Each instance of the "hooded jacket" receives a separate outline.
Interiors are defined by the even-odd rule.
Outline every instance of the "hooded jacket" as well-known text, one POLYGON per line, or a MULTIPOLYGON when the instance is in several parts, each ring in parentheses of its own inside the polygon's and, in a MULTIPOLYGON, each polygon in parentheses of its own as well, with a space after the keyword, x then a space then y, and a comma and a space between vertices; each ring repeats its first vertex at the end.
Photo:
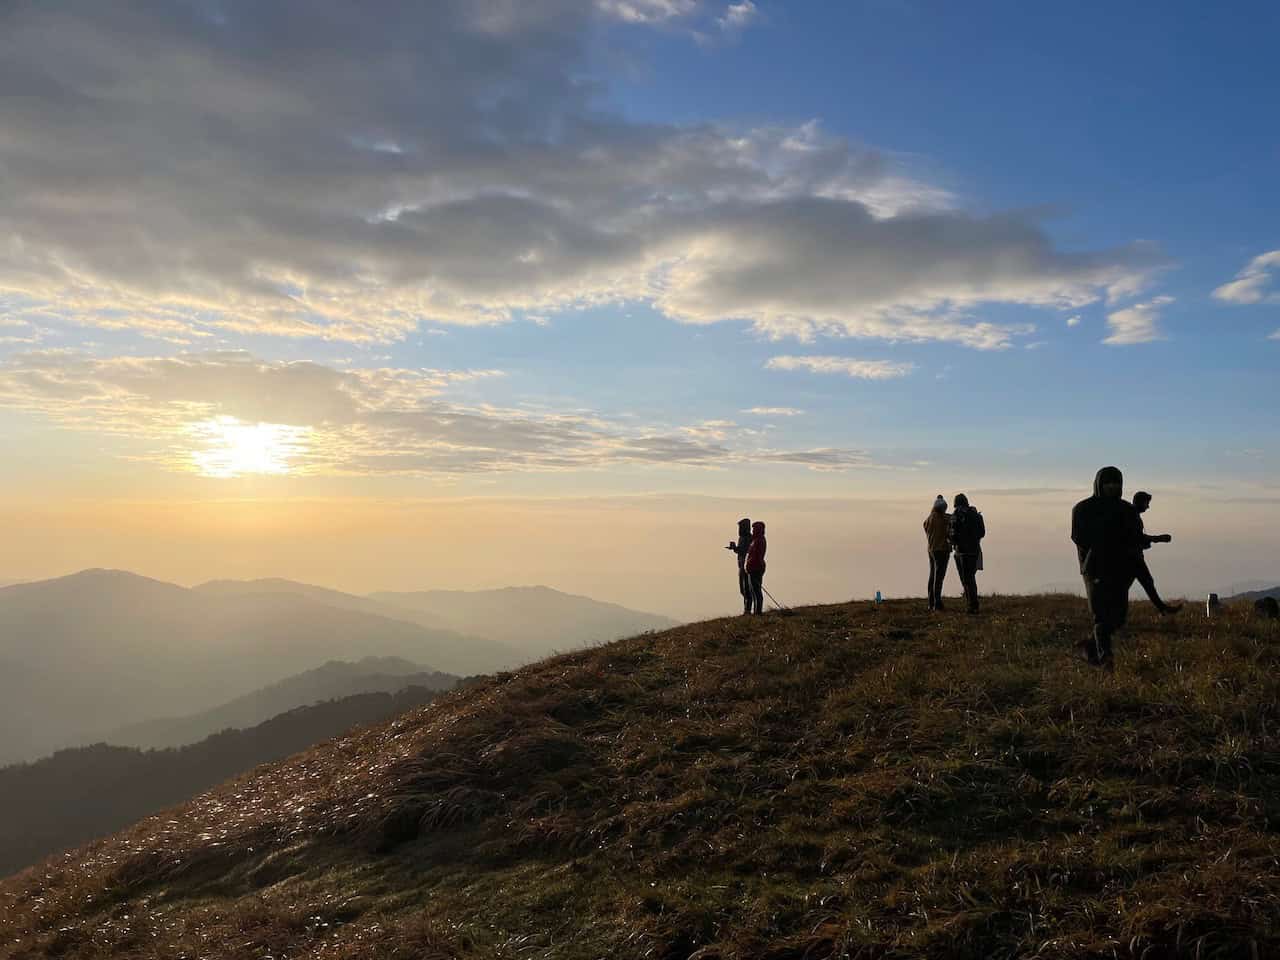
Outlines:
POLYGON ((763 522, 758 521, 752 524, 752 538, 747 554, 744 569, 749 573, 764 573, 766 568, 765 557, 767 546, 765 534, 765 526, 763 522))
POLYGON ((1142 547, 1142 531, 1137 512, 1122 496, 1108 497, 1103 495, 1103 485, 1108 482, 1123 483, 1123 476, 1118 468, 1111 466, 1100 469, 1095 477, 1092 496, 1076 504, 1072 512, 1072 540, 1076 544, 1081 573, 1088 579, 1115 581, 1130 579, 1134 576, 1142 547))
POLYGON ((942 552, 950 553, 951 547, 949 539, 950 519, 944 508, 932 510, 923 525, 927 538, 928 550, 933 553, 942 552))

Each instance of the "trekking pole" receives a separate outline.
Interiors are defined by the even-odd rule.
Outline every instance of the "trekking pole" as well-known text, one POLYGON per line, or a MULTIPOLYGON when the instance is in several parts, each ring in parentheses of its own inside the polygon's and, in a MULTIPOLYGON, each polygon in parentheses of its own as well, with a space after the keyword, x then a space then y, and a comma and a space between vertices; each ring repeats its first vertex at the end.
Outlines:
POLYGON ((775 606, 778 610, 788 613, 792 612, 789 608, 779 603, 768 590, 761 585, 761 588, 763 592, 775 606))

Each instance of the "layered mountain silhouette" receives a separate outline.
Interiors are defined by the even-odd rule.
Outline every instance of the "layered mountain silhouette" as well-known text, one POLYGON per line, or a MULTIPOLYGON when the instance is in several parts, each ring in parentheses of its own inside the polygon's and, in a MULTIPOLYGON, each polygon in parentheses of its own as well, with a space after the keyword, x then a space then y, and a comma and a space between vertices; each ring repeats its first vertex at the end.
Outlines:
POLYGON ((1234 595, 1227 600, 1232 601, 1248 601, 1250 602, 1267 597, 1273 597, 1280 600, 1280 584, 1269 588, 1250 590, 1234 595))
POLYGON ((458 631, 490 638, 532 657, 541 657, 552 651, 567 651, 584 644, 618 639, 646 631, 667 629, 677 625, 676 621, 657 615, 635 611, 618 605, 560 592, 543 586, 528 586, 476 591, 378 592, 369 596, 389 607, 410 612, 421 622, 438 624, 458 631))
POLYGON ((576 652, 471 683, 401 716, 268 765, 116 834, 0 882, 0 956, 11 958, 382 958, 595 957, 741 960, 855 957, 1279 957, 1280 759, 1280 634, 1241 605, 1227 609, 1210 632, 1195 618, 1160 619, 1148 604, 1136 604, 1112 676, 1082 663, 1075 648, 1090 628, 1084 601, 1072 597, 991 598, 980 618, 926 612, 923 600, 801 608, 789 614, 709 621, 576 652))
POLYGON ((282 580, 216 581, 191 589, 122 571, 88 570, 70 576, 0 588, 0 764, 35 759, 56 749, 100 741, 109 733, 159 718, 189 716, 219 709, 235 699, 332 660, 353 661, 369 656, 399 658, 453 675, 472 675, 513 668, 552 651, 670 622, 663 619, 538 588, 537 595, 566 598, 566 602, 545 606, 545 621, 527 620, 523 640, 510 642, 520 617, 536 617, 540 608, 526 605, 503 618, 456 618, 447 622, 425 609, 282 580), (462 627, 465 623, 502 623, 502 639, 462 627))
POLYGON ((214 785, 265 762, 282 758, 355 727, 390 717, 431 700, 440 690, 408 685, 395 693, 365 693, 296 708, 246 730, 227 730, 180 749, 146 751, 102 744, 60 751, 39 762, 0 768, 0 796, 4 803, 0 821, 0 875, 7 874, 58 851, 111 832, 156 811, 196 795, 214 785))
POLYGON ((461 679, 453 675, 428 670, 407 660, 394 657, 367 657, 355 662, 331 661, 319 667, 255 691, 212 710, 189 716, 145 721, 110 732, 103 739, 107 744, 152 749, 175 747, 193 743, 222 730, 248 728, 292 709, 322 701, 335 700, 366 693, 395 693, 407 687, 418 687, 434 691, 450 690, 461 679))

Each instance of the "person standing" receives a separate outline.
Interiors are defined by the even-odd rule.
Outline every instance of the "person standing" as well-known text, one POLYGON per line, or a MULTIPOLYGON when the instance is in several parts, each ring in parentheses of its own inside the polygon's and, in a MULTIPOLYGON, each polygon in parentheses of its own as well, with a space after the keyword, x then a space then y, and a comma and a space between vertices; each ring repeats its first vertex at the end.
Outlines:
POLYGON ((929 578, 927 590, 929 610, 943 610, 943 585, 950 561, 951 547, 949 536, 950 517, 945 499, 942 495, 938 495, 928 516, 923 525, 926 535, 929 564, 929 578))
POLYGON ((763 614, 763 580, 766 568, 765 558, 767 547, 764 522, 757 521, 751 525, 751 539, 744 565, 745 570, 748 576, 751 599, 752 613, 763 614))
POLYGON ((1092 639, 1086 646, 1088 663, 1113 670, 1112 639, 1115 632, 1123 626, 1127 618, 1129 591, 1134 581, 1142 547, 1140 519, 1133 506, 1123 499, 1123 475, 1117 467, 1109 466, 1099 470, 1094 480, 1093 495, 1077 503, 1072 511, 1071 538, 1075 544, 1093 621, 1092 639))
POLYGON ((1133 496, 1133 507, 1138 516, 1138 526, 1142 551, 1137 557, 1136 574, 1137 581, 1142 587, 1155 608, 1162 614, 1177 614, 1181 609, 1183 604, 1166 604, 1159 595, 1153 577, 1145 558, 1145 553, 1154 543, 1170 543, 1172 539, 1170 534, 1146 535, 1142 516, 1149 508, 1152 498, 1151 493, 1140 491, 1133 496))
POLYGON ((736 541, 728 544, 727 549, 735 552, 737 560, 739 590, 743 601, 743 614, 750 614, 752 607, 752 594, 750 580, 745 570, 745 562, 751 542, 751 522, 749 518, 743 518, 738 523, 738 536, 736 541))
POLYGON ((965 494, 957 494, 953 501, 953 512, 950 522, 949 539, 955 554, 956 568, 962 584, 968 614, 976 614, 980 611, 976 574, 982 567, 981 541, 985 535, 985 523, 981 513, 971 506, 965 494))

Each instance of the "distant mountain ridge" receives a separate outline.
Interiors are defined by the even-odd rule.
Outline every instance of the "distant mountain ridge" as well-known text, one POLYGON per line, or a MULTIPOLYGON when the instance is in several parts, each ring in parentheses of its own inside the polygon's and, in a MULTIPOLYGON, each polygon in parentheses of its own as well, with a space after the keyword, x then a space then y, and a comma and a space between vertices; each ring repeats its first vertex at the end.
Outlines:
POLYGON ((229 701, 330 660, 351 660, 370 655, 399 657, 458 675, 485 673, 517 665, 521 658, 516 652, 490 640, 425 626, 402 616, 398 618, 320 602, 299 592, 280 593, 258 590, 241 596, 198 591, 121 571, 91 570, 52 580, 14 585, 0 590, 0 763, 32 759, 58 748, 99 741, 106 732, 151 719, 216 709, 229 701))
MULTIPOLYGON (((474 592, 442 591, 361 596, 276 578, 245 581, 215 580, 191 589, 124 571, 94 569, 63 577, 0 588, 0 764, 33 759, 57 749, 100 741, 109 733, 129 729, 145 743, 183 743, 159 731, 156 718, 186 718, 218 711, 234 701, 329 661, 353 661, 367 656, 394 657, 460 677, 511 669, 547 654, 673 625, 670 619, 539 587, 474 592)), ((259 720, 289 706, 287 700, 240 716, 241 723, 259 720)), ((190 727, 182 736, 203 735, 219 717, 190 727)))
POLYGON ((648 631, 669 629, 679 624, 670 618, 555 590, 544 586, 524 586, 477 591, 457 591, 377 592, 369 596, 391 608, 410 610, 419 615, 425 614, 444 626, 487 637, 534 656, 542 656, 553 650, 566 651, 586 644, 605 642, 648 631))
POLYGON ((435 691, 451 690, 460 680, 458 676, 428 670, 403 658, 391 657, 368 657, 356 662, 330 661, 317 668, 283 680, 238 698, 215 709, 189 716, 151 720, 127 726, 107 734, 102 738, 107 744, 145 749, 171 748, 193 743, 220 731, 252 727, 287 711, 319 702, 368 693, 395 693, 408 687, 419 687, 435 691))
POLYGON ((1227 598, 1230 601, 1247 601, 1251 602, 1266 597, 1273 597, 1280 601, 1280 584, 1269 588, 1246 591, 1227 598))

